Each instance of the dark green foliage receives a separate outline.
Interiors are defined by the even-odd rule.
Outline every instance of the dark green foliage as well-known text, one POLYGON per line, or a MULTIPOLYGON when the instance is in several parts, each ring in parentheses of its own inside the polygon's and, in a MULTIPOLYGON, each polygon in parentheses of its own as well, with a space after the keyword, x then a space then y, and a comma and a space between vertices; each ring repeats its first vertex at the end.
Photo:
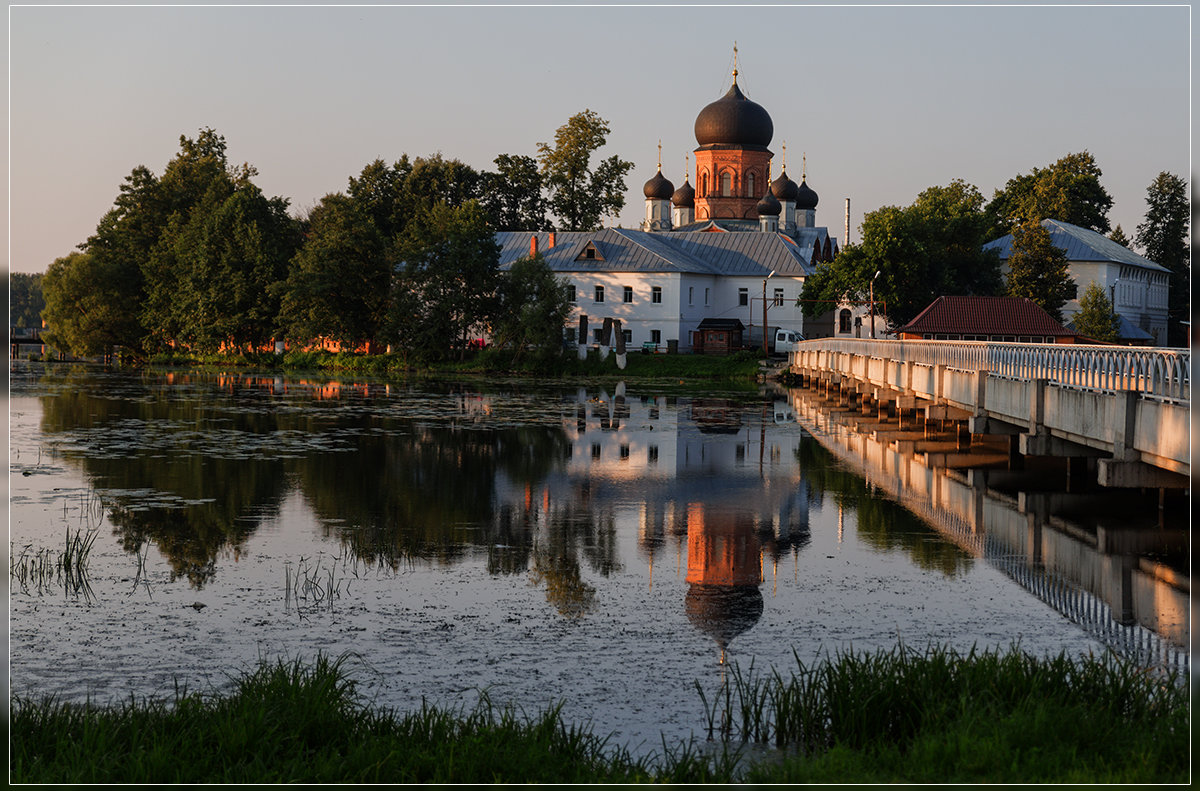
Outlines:
POLYGON ((552 229, 546 216, 547 206, 543 194, 543 181, 536 159, 526 156, 502 154, 494 159, 498 172, 485 172, 482 176, 481 202, 488 214, 496 231, 542 231, 552 229))
POLYGON ((1127 248, 1131 248, 1132 242, 1125 234, 1121 226, 1118 224, 1108 236, 1109 239, 1127 248))
POLYGON ((519 361, 527 350, 544 357, 560 355, 563 351, 563 331, 570 309, 566 285, 552 272, 540 253, 534 257, 519 259, 499 281, 497 308, 492 328, 494 345, 502 349, 514 350, 514 362, 519 361))
POLYGON ((393 252, 366 209, 342 194, 326 195, 308 218, 309 229, 303 247, 292 260, 283 290, 280 319, 288 338, 303 343, 323 337, 351 345, 376 340, 385 324, 394 263, 393 252))
POLYGON ((45 307, 45 301, 43 291, 43 274, 9 273, 9 293, 10 327, 35 328, 41 327, 41 314, 45 307))
POLYGON ((624 206, 626 186, 624 178, 634 165, 614 155, 600 162, 593 171, 591 164, 591 155, 605 145, 610 129, 607 121, 591 110, 585 110, 572 117, 556 131, 553 146, 543 142, 538 144, 538 156, 545 187, 550 191, 549 206, 557 216, 560 228, 564 230, 585 231, 598 229, 604 217, 616 216, 624 206))
POLYGON ((1000 290, 999 262, 994 253, 982 250, 989 224, 982 211, 983 199, 977 188, 958 179, 947 186, 934 186, 923 191, 909 208, 885 207, 866 214, 861 229, 863 242, 843 248, 833 262, 820 264, 814 274, 806 279, 801 296, 804 314, 811 318, 835 307, 841 300, 862 301, 868 298, 870 284, 876 272, 880 273, 873 286, 877 313, 885 309, 890 326, 906 324, 939 295, 994 295, 1000 290))
POLYGON ((1146 257, 1170 270, 1168 306, 1168 343, 1173 346, 1186 346, 1188 342, 1187 327, 1182 323, 1190 320, 1190 257, 1188 245, 1190 210, 1186 183, 1182 178, 1162 171, 1147 188, 1147 211, 1144 222, 1137 226, 1136 242, 1144 249, 1146 257))
POLYGON ((42 313, 47 327, 44 337, 50 345, 79 356, 111 354, 116 346, 138 349, 142 331, 135 312, 124 302, 134 270, 114 262, 111 257, 95 257, 88 253, 73 252, 51 264, 43 279, 46 306, 42 313))
POLYGON ((1062 322, 1062 307, 1069 300, 1075 297, 1076 286, 1068 271, 1066 253, 1053 244, 1049 231, 1037 222, 1027 222, 1013 229, 1006 281, 1006 292, 1007 296, 1028 298, 1041 307, 1057 321, 1062 322))
POLYGON ((494 302, 498 280, 499 246, 478 202, 472 201, 458 208, 439 203, 415 216, 399 240, 399 257, 403 264, 395 279, 389 323, 389 339, 421 361, 442 359, 454 353, 461 359, 472 339, 480 334, 494 314, 494 302))
POLYGON ((1119 322, 1112 305, 1103 287, 1096 283, 1091 283, 1080 299, 1080 309, 1073 318, 1074 329, 1079 334, 1098 341, 1107 342, 1115 342, 1118 338, 1118 330, 1119 322))
POLYGON ((1003 190, 997 190, 985 209, 992 223, 991 238, 998 238, 1012 232, 1019 225, 1051 218, 1106 234, 1110 227, 1106 215, 1114 202, 1100 182, 1101 171, 1090 152, 1085 151, 1067 155, 1045 168, 1034 168, 1031 172, 1010 179, 1003 190))
POLYGON ((184 223, 172 222, 167 234, 160 242, 152 258, 156 271, 154 309, 169 329, 169 339, 202 352, 214 352, 224 347, 257 348, 270 344, 276 334, 280 298, 278 285, 286 278, 287 264, 299 245, 298 225, 287 215, 285 200, 266 198, 243 173, 234 180, 216 179, 184 223))

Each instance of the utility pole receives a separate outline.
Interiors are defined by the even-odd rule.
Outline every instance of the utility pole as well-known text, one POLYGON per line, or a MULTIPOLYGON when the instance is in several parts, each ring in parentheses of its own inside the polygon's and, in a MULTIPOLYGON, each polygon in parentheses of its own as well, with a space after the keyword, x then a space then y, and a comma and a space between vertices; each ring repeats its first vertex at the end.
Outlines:
POLYGON ((767 280, 775 274, 775 270, 771 270, 767 277, 763 281, 763 331, 764 335, 763 344, 764 357, 769 356, 768 345, 768 337, 767 312, 768 308, 767 301, 767 280))
POLYGON ((875 317, 874 306, 873 285, 875 280, 880 274, 882 270, 878 270, 872 278, 869 285, 870 298, 870 305, 871 339, 875 339, 875 317))

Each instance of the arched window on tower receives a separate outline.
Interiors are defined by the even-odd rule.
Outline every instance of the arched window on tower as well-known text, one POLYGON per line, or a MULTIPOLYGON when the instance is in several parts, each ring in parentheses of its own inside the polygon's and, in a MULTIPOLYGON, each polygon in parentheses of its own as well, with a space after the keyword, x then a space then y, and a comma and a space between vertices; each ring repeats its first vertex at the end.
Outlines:
POLYGON ((732 177, 729 171, 724 171, 720 177, 720 188, 722 197, 728 197, 732 195, 732 177))
POLYGON ((752 172, 747 174, 746 179, 746 197, 757 197, 755 174, 752 172))
POLYGON ((700 193, 701 197, 708 197, 708 173, 703 173, 700 177, 700 193))
POLYGON ((842 309, 839 313, 839 326, 838 331, 842 334, 849 334, 851 331, 851 311, 848 309, 842 309))

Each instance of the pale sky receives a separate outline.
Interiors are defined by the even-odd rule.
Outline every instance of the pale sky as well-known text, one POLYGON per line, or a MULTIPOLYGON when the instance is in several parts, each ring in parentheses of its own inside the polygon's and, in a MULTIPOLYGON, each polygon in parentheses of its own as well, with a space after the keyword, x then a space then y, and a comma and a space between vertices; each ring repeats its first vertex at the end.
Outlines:
POLYGON ((806 154, 808 183, 821 197, 816 219, 842 240, 845 198, 851 198, 851 242, 858 242, 863 213, 888 205, 909 205, 921 190, 962 178, 989 197, 1009 179, 1083 149, 1094 154, 1114 203, 1108 219, 1132 237, 1144 214, 1146 188, 1161 170, 1189 178, 1191 166, 1191 7, 1184 5, 1033 5, 734 6, 270 6, 9 6, 9 180, 6 261, 13 272, 39 272, 84 241, 116 198, 123 179, 140 163, 159 175, 178 150, 179 137, 210 126, 226 138, 230 160, 254 165, 263 192, 288 198, 296 214, 339 190, 369 162, 441 153, 483 170, 501 153, 532 155, 572 114, 590 108, 609 121, 612 133, 597 159, 614 154, 634 162, 624 211, 615 223, 636 229, 644 215, 642 184, 654 175, 661 138, 664 174, 679 187, 694 141, 694 117, 728 89, 736 40, 740 85, 775 121, 773 176, 779 174, 785 142, 788 174, 797 181, 806 154))

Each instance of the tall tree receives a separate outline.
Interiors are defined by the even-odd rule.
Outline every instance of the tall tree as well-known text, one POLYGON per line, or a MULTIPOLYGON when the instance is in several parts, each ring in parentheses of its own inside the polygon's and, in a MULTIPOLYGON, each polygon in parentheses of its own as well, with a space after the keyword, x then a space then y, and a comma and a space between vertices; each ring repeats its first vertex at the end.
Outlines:
POLYGON ((1091 282, 1080 299, 1080 309, 1073 317, 1074 330, 1081 335, 1101 342, 1115 342, 1118 338, 1119 322, 1105 289, 1097 283, 1091 282))
POLYGON ((498 231, 541 231, 551 229, 546 216, 547 206, 543 194, 543 181, 536 159, 526 156, 502 154, 495 158, 496 172, 484 172, 482 180, 481 203, 498 231))
POLYGON ((1062 306, 1075 296, 1076 286, 1068 272, 1066 252, 1054 245, 1048 231, 1037 222, 1027 222, 1015 227, 1008 264, 1009 270, 1006 281, 1006 292, 1008 296, 1028 298, 1040 306, 1057 321, 1062 322, 1062 306))
POLYGON ((226 155, 225 138, 206 127, 193 139, 180 135, 180 151, 167 165, 157 184, 161 220, 153 234, 153 242, 140 262, 144 283, 144 296, 140 303, 140 315, 146 336, 145 345, 150 352, 180 341, 183 330, 180 322, 197 320, 188 300, 195 296, 181 292, 180 285, 185 278, 184 263, 176 253, 187 250, 179 245, 179 237, 193 220, 193 215, 202 204, 209 210, 233 192, 233 178, 226 155))
POLYGON ((1031 172, 1010 179, 1003 190, 997 190, 986 209, 992 221, 992 239, 1012 232, 1018 224, 1053 219, 1103 233, 1109 232, 1108 212, 1112 205, 1112 199, 1100 182, 1101 171, 1090 152, 1084 151, 1067 155, 1045 168, 1034 168, 1031 172))
POLYGON ((529 346, 542 356, 558 354, 562 351, 563 331, 571 308, 566 284, 556 276, 540 254, 517 260, 499 281, 497 310, 493 328, 494 344, 500 347, 514 349, 518 360, 529 346))
POLYGON ((844 247, 833 261, 819 265, 816 272, 805 280, 801 298, 805 315, 812 317, 831 309, 844 300, 865 301, 874 280, 874 297, 881 310, 885 305, 888 321, 894 325, 905 324, 939 295, 997 294, 1001 287, 998 258, 992 251, 982 251, 989 224, 982 211, 983 197, 977 188, 958 179, 947 186, 935 186, 922 191, 910 207, 884 207, 865 215, 861 228, 861 243, 844 247))
POLYGON ((374 223, 379 233, 390 239, 402 231, 407 223, 409 216, 402 200, 404 183, 412 169, 412 164, 405 155, 390 167, 382 159, 377 159, 365 166, 357 178, 351 177, 347 194, 374 223))
POLYGON ((1144 221, 1137 226, 1136 242, 1145 252, 1146 257, 1170 270, 1168 313, 1168 343, 1173 346, 1188 346, 1187 322, 1190 315, 1190 257, 1187 239, 1189 234, 1190 212, 1186 181, 1165 171, 1158 174, 1147 189, 1147 210, 1144 221))
POLYGON ((308 217, 309 230, 304 245, 291 262, 281 307, 281 321, 289 338, 304 342, 323 336, 349 345, 376 340, 385 323, 393 264, 391 250, 366 209, 341 193, 326 195, 308 217))
POLYGON ((81 252, 74 252, 55 260, 48 269, 43 279, 46 307, 42 314, 47 326, 45 338, 50 345, 78 356, 111 355, 118 345, 127 348, 136 354, 138 348, 125 346, 129 339, 138 339, 140 330, 136 312, 125 308, 121 302, 123 288, 120 282, 125 272, 114 270, 113 261, 81 252))
POLYGON ((400 242, 399 257, 404 263, 396 277, 389 320, 390 338, 404 349, 423 359, 440 359, 455 351, 461 356, 474 336, 482 331, 493 316, 500 249, 484 212, 476 200, 454 208, 439 203, 413 219, 400 242))
POLYGON ((605 145, 610 130, 608 122, 588 108, 573 116, 555 132, 554 146, 543 142, 538 144, 538 159, 550 196, 550 206, 563 230, 593 230, 599 228, 603 217, 617 215, 624 206, 626 186, 624 179, 633 166, 632 162, 625 161, 614 155, 602 160, 593 170, 591 166, 592 155, 605 145))
POLYGON ((184 224, 176 228, 161 250, 163 260, 176 279, 170 307, 171 325, 175 340, 190 348, 210 352, 225 346, 250 349, 265 346, 277 335, 281 285, 287 274, 287 264, 300 244, 295 221, 287 214, 287 200, 280 198, 266 198, 250 180, 254 170, 245 167, 228 186, 215 182, 184 224))

